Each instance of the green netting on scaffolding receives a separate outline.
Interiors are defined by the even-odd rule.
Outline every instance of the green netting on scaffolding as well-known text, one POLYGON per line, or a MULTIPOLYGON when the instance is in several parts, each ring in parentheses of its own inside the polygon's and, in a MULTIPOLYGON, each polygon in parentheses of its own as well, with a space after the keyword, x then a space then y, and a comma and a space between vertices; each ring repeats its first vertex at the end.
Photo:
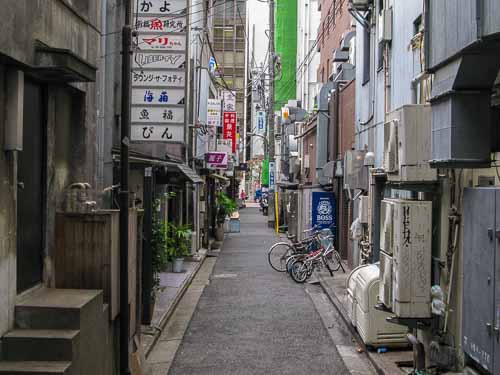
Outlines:
POLYGON ((278 110, 288 102, 288 100, 296 98, 296 64, 297 42, 297 0, 276 0, 275 35, 275 47, 277 55, 281 56, 281 72, 276 72, 275 87, 275 110, 278 110))

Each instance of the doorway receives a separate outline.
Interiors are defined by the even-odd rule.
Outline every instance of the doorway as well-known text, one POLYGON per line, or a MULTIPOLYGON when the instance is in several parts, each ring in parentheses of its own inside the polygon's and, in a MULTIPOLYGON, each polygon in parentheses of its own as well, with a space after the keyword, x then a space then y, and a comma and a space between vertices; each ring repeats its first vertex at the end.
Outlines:
POLYGON ((45 127, 46 121, 44 107, 44 93, 43 87, 26 79, 24 89, 23 149, 19 154, 18 167, 17 234, 17 293, 23 292, 42 281, 43 259, 44 221, 45 151, 44 147, 45 141, 45 127))

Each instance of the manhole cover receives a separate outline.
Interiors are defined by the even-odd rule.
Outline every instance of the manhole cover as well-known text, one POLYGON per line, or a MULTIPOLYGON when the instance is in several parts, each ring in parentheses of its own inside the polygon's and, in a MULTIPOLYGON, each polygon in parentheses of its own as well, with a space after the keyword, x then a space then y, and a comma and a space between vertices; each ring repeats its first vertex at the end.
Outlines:
POLYGON ((222 274, 216 274, 211 277, 213 278, 236 278, 237 276, 237 274, 233 273, 226 273, 222 274))

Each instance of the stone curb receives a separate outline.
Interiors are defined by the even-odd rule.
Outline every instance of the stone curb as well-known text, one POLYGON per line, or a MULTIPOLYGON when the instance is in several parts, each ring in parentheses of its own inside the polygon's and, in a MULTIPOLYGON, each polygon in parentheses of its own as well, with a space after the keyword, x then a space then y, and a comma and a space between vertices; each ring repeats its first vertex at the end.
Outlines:
POLYGON ((375 361, 370 352, 367 350, 365 345, 356 329, 352 325, 351 321, 348 319, 346 311, 337 297, 325 284, 322 274, 317 274, 321 286, 323 290, 326 294, 342 318, 345 324, 349 330, 355 338, 358 345, 363 348, 365 354, 379 375, 387 375, 383 368, 380 367, 380 364, 375 361))
POLYGON ((204 262, 207 256, 207 252, 204 252, 201 256, 200 260, 195 267, 194 271, 191 274, 183 283, 178 292, 174 298, 173 302, 168 309, 163 315, 160 320, 158 329, 154 332, 153 338, 150 342, 144 349, 145 357, 147 358, 151 352, 158 340, 169 319, 188 288, 204 262))

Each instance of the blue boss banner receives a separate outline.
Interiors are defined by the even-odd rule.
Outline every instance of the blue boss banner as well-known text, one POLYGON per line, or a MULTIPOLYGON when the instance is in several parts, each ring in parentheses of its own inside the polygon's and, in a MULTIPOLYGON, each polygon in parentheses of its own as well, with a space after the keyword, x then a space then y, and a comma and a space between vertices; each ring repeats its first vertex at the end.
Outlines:
POLYGON ((318 225, 322 229, 329 228, 336 225, 336 219, 335 215, 336 211, 336 205, 335 194, 330 192, 312 192, 312 226, 318 225))

